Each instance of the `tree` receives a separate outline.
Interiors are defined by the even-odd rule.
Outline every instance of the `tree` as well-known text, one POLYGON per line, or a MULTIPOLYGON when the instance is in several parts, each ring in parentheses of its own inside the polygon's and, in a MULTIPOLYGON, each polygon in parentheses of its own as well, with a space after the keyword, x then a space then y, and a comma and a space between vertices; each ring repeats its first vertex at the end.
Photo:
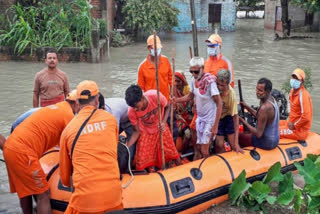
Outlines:
POLYGON ((295 4, 300 7, 306 10, 307 13, 313 13, 319 11, 320 11, 320 0, 291 0, 292 3, 295 4))
POLYGON ((130 28, 134 31, 135 35, 137 35, 139 29, 140 30, 146 33, 151 33, 155 29, 158 31, 166 30, 170 30, 178 24, 177 16, 179 12, 176 8, 171 5, 172 0, 127 0, 122 10, 125 18, 125 22, 126 26, 130 28))

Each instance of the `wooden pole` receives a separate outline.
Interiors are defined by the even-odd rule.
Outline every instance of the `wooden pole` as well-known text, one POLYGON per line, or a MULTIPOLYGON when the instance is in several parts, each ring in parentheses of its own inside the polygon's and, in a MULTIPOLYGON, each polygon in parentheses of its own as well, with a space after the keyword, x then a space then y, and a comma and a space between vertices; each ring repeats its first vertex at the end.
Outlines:
POLYGON ((197 29, 195 15, 195 11, 194 0, 190 0, 190 4, 191 18, 192 30, 193 44, 194 52, 194 56, 199 56, 198 49, 197 33, 197 29))
MULTIPOLYGON (((171 93, 171 97, 174 97, 175 95, 175 50, 173 47, 172 52, 172 72, 173 70, 172 75, 172 84, 171 93)), ((171 134, 173 137, 173 115, 174 107, 172 103, 171 102, 170 123, 171 134)))
POLYGON ((162 165, 162 169, 166 168, 165 167, 165 158, 164 154, 163 137, 161 127, 162 116, 161 113, 160 95, 159 86, 159 80, 158 63, 157 46, 157 42, 156 37, 157 37, 155 29, 153 34, 154 38, 154 43, 155 61, 156 77, 157 95, 158 110, 159 120, 159 133, 160 137, 161 151, 162 165))
POLYGON ((189 46, 190 59, 194 58, 193 57, 192 50, 191 46, 189 46))

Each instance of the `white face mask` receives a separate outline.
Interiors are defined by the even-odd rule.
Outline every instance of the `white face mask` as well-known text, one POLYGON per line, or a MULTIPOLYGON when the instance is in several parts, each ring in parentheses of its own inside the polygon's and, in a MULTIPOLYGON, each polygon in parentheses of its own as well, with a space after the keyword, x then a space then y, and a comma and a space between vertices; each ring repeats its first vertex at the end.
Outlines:
MULTIPOLYGON (((161 48, 158 48, 157 51, 157 56, 159 56, 161 52, 161 48)), ((151 49, 151 53, 149 53, 153 56, 155 56, 155 54, 154 49, 151 49)))
POLYGON ((216 48, 208 47, 207 50, 208 56, 215 56, 216 54, 216 48))

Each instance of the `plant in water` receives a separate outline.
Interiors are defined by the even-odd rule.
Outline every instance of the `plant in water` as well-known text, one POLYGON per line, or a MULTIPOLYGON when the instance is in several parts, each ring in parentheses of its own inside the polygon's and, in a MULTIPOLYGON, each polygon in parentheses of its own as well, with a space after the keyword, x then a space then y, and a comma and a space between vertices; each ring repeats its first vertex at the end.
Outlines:
POLYGON ((280 163, 277 162, 269 169, 266 175, 262 181, 256 181, 251 184, 247 183, 245 177, 246 173, 244 169, 239 176, 235 180, 231 185, 229 191, 229 197, 232 201, 232 204, 242 207, 246 209, 251 209, 255 211, 259 211, 260 210, 265 211, 264 203, 274 204, 277 198, 269 193, 272 191, 269 185, 272 181, 283 181, 283 176, 280 171, 281 167, 280 163))
POLYGON ((283 207, 292 204, 297 214, 304 213, 314 214, 320 212, 320 156, 316 155, 311 155, 309 154, 305 160, 303 166, 298 162, 294 163, 298 170, 300 175, 304 176, 305 184, 304 189, 294 188, 294 182, 292 174, 290 171, 283 175, 281 172, 281 166, 279 162, 275 163, 268 171, 266 175, 262 181, 256 181, 251 184, 246 182, 246 173, 244 169, 231 185, 229 191, 229 197, 232 201, 232 204, 247 209, 266 212, 265 204, 273 205, 276 203, 283 207), (271 194, 270 182, 278 182, 278 189, 277 196, 271 194))
MULTIPOLYGON (((307 90, 311 91, 313 87, 311 80, 312 72, 311 68, 309 67, 303 67, 305 68, 301 68, 304 70, 306 77, 305 76, 304 86, 307 90)), ((282 84, 281 89, 284 92, 288 94, 290 93, 291 88, 290 84, 291 74, 291 72, 287 80, 282 84)))
POLYGON ((171 5, 172 0, 126 0, 122 11, 124 15, 126 25, 133 30, 137 34, 139 30, 150 34, 155 28, 157 31, 166 30, 171 30, 172 27, 177 26, 178 23, 177 16, 179 12, 176 8, 171 5))

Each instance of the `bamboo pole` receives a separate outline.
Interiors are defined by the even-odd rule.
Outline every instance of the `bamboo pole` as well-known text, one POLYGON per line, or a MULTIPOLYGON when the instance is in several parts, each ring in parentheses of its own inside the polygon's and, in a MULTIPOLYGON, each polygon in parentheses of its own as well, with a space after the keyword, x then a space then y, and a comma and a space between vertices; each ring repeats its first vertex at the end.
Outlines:
MULTIPOLYGON (((172 80, 171 97, 174 97, 175 95, 175 50, 173 47, 172 52, 172 80)), ((170 124, 171 134, 173 137, 173 115, 174 107, 172 102, 171 104, 170 119, 170 124)))
POLYGON ((193 43, 194 52, 194 56, 199 56, 198 51, 198 47, 197 32, 197 28, 195 14, 195 7, 194 0, 190 0, 190 4, 191 18, 192 31, 193 43))
POLYGON ((191 46, 189 46, 190 59, 194 58, 193 57, 192 50, 191 46))
POLYGON ((158 63, 157 46, 157 41, 156 39, 157 35, 155 29, 153 34, 154 38, 154 43, 155 61, 156 77, 157 95, 158 110, 159 120, 159 132, 160 138, 161 150, 162 168, 163 170, 165 167, 165 158, 164 154, 163 137, 161 127, 161 118, 162 120, 161 111, 160 97, 159 84, 159 80, 158 63))

